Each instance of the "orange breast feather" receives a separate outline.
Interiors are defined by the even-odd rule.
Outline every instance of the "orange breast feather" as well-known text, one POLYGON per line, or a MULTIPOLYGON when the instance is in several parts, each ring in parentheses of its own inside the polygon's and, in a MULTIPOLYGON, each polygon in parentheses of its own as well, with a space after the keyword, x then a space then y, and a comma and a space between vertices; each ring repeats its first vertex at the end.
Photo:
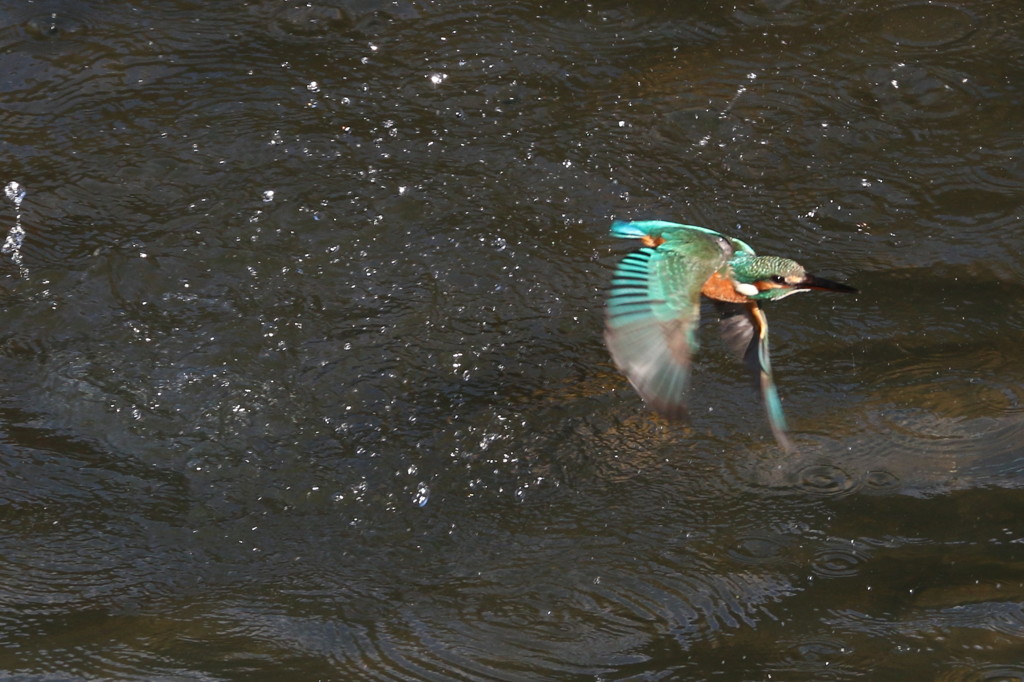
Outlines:
POLYGON ((751 300, 748 297, 736 292, 730 279, 721 275, 717 270, 702 286, 701 293, 712 299, 717 300, 734 303, 745 303, 751 300))

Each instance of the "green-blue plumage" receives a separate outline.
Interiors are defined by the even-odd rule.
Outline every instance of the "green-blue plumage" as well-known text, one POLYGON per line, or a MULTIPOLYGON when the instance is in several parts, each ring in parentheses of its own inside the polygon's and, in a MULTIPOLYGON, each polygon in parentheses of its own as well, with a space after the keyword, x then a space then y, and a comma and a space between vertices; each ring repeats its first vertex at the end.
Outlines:
POLYGON ((623 258, 615 270, 607 302, 605 338, 613 359, 647 403, 655 410, 673 419, 686 417, 685 390, 689 382, 690 358, 698 346, 696 332, 699 322, 701 293, 723 302, 744 304, 742 322, 731 325, 734 344, 739 338, 746 347, 744 355, 757 374, 772 431, 783 448, 790 449, 785 418, 773 380, 769 352, 768 329, 759 301, 776 299, 810 288, 855 291, 851 288, 809 275, 795 261, 777 257, 758 257, 747 243, 706 228, 663 221, 615 221, 610 228, 612 236, 642 240, 645 246, 623 258))
POLYGON ((675 249, 644 247, 622 259, 615 272, 608 299, 606 339, 614 359, 646 401, 658 411, 672 418, 683 418, 686 413, 682 396, 689 379, 690 355, 697 345, 695 332, 699 318, 700 286, 726 259, 711 233, 700 228, 678 230, 670 223, 647 221, 643 223, 615 223, 612 228, 613 235, 630 238, 643 237, 672 230, 676 249, 685 249, 693 256, 682 260, 675 249))

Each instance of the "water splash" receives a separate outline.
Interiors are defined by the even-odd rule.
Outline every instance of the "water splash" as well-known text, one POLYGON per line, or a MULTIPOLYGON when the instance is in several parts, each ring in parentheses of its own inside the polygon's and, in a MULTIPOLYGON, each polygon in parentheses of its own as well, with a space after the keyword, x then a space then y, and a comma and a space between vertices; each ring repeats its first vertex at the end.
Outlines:
POLYGON ((756 72, 747 73, 746 82, 739 85, 734 95, 719 114, 719 119, 724 119, 728 117, 736 106, 741 97, 748 91, 748 85, 752 85, 759 75, 756 72))
POLYGON ((10 181, 5 188, 5 197, 15 205, 15 224, 10 229, 2 246, 0 252, 11 255, 11 260, 18 266, 23 279, 28 277, 28 270, 24 267, 21 249, 24 241, 25 232, 21 224, 21 204, 26 195, 26 190, 17 181, 10 181))
MULTIPOLYGON (((757 72, 751 72, 746 75, 745 82, 741 83, 737 88, 735 93, 723 108, 717 117, 721 122, 730 117, 738 102, 748 90, 749 86, 752 86, 758 77, 757 72)), ((714 134, 709 132, 698 140, 698 146, 707 146, 711 141, 714 134)))
POLYGON ((417 488, 412 498, 413 504, 419 507, 424 507, 429 502, 430 492, 428 485, 424 482, 419 482, 417 488))

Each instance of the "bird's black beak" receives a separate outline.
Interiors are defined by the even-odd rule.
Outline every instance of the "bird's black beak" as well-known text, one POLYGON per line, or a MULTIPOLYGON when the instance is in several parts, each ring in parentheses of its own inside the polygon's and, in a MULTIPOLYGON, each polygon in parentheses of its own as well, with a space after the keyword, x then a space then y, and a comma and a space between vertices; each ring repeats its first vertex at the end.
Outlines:
POLYGON ((856 288, 812 275, 808 274, 795 288, 799 289, 816 290, 822 290, 849 293, 859 293, 856 288))

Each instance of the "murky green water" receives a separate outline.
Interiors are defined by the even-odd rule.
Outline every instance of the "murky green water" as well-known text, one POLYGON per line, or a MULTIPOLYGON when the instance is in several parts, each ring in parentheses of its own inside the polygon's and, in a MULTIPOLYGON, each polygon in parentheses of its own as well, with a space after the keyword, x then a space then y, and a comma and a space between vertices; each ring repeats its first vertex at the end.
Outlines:
POLYGON ((24 189, 0 203, 10 242, 0 265, 0 672, 19 679, 448 679, 1011 680, 1024 678, 1024 360, 1021 356, 1024 255, 1024 13, 1017 2, 530 3, 470 1, 41 2, 0 6, 0 185, 24 189), (601 342, 603 290, 624 247, 606 236, 613 217, 670 219, 714 227, 861 288, 860 296, 802 295, 769 307, 777 377, 799 452, 787 457, 776 448, 749 380, 708 326, 695 368, 691 426, 669 425, 652 416, 613 367, 601 342))

